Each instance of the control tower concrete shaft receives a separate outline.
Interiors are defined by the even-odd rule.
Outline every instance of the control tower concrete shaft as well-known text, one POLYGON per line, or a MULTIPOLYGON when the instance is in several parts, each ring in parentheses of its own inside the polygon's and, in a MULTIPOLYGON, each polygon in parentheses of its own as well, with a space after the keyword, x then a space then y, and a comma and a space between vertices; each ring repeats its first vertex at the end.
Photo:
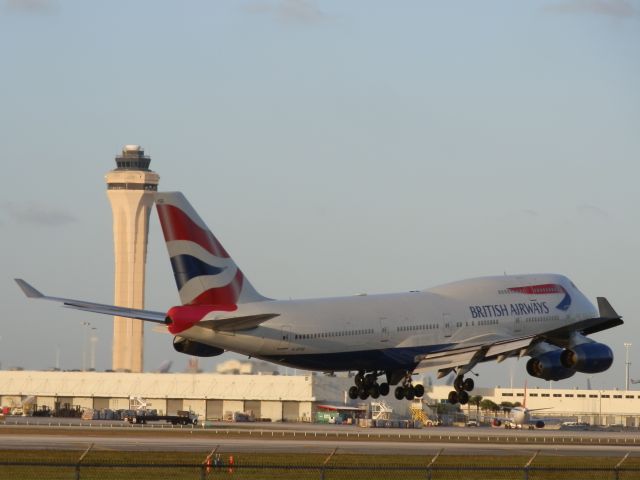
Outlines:
MULTIPOLYGON (((115 266, 115 305, 133 308, 144 308, 145 272, 149 217, 160 176, 149 169, 150 157, 144 155, 144 151, 139 145, 125 145, 121 155, 116 157, 117 168, 106 174, 107 194, 112 207, 115 266)), ((143 372, 143 321, 119 317, 114 317, 114 332, 112 354, 112 368, 116 371, 143 372)))

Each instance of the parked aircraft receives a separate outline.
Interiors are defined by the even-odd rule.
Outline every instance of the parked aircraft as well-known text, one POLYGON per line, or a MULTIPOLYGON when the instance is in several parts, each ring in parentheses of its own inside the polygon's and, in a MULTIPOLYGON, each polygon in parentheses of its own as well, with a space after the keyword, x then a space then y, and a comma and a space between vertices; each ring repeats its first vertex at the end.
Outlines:
POLYGON ((544 419, 537 418, 534 420, 531 416, 532 412, 547 410, 552 407, 548 407, 533 409, 529 409, 526 407, 527 397, 527 392, 526 381, 525 384, 523 400, 523 404, 512 407, 508 408, 508 417, 497 417, 493 419, 493 426, 499 426, 504 424, 506 428, 523 428, 528 427, 529 429, 540 428, 544 428, 545 424, 544 419))
POLYGON ((175 192, 156 194, 156 205, 182 304, 161 312, 114 306, 44 295, 23 280, 15 280, 28 297, 61 302, 64 307, 164 324, 174 336, 173 344, 176 351, 195 356, 216 356, 227 350, 294 368, 328 372, 358 371, 348 396, 363 399, 387 395, 393 385, 396 399, 422 397, 424 386, 411 383, 414 371, 435 370, 440 378, 455 371, 456 377, 448 399, 451 403, 467 403, 474 386, 473 378, 465 377, 480 362, 501 361, 513 356, 529 356, 527 371, 534 377, 556 381, 570 377, 577 372, 596 373, 606 371, 613 362, 613 353, 608 346, 590 339, 588 335, 623 324, 621 318, 604 297, 597 297, 597 309, 566 276, 555 274, 508 275, 469 279, 427 289, 402 293, 299 300, 274 300, 260 295, 182 194, 175 192))

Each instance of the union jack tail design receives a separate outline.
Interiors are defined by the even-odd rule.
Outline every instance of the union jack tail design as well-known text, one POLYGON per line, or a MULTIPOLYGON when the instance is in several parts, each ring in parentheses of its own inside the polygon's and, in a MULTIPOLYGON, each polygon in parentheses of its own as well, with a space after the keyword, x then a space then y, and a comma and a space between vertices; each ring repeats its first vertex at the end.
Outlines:
POLYGON ((267 300, 255 290, 229 255, 186 199, 181 192, 156 193, 156 205, 159 217, 179 294, 183 305, 232 305, 267 300))

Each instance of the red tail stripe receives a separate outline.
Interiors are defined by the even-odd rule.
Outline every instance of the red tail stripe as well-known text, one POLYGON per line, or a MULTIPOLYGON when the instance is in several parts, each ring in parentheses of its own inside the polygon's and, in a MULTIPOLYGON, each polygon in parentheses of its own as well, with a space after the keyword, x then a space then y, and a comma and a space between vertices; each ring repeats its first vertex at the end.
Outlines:
POLYGON ((166 241, 184 240, 193 241, 212 254, 218 257, 225 258, 229 258, 228 254, 211 232, 203 229, 194 222, 181 210, 173 205, 157 204, 157 209, 163 232, 166 241))

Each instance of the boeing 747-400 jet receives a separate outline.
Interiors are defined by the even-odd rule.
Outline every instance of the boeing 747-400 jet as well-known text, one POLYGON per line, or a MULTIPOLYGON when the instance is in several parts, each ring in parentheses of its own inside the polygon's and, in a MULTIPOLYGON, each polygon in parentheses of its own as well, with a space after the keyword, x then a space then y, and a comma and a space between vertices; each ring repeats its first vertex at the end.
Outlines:
POLYGON ((273 300, 259 294, 182 194, 176 193, 157 193, 156 205, 182 305, 160 312, 142 310, 46 296, 21 279, 15 280, 28 297, 57 301, 69 308, 165 324, 173 337, 173 346, 177 351, 194 356, 217 356, 227 350, 294 368, 328 372, 358 371, 349 393, 352 399, 385 396, 393 385, 396 399, 420 397, 425 393, 422 385, 412 385, 412 373, 425 370, 436 370, 439 377, 455 372, 456 377, 448 399, 452 403, 466 404, 474 387, 473 379, 465 376, 480 362, 528 356, 527 372, 534 377, 556 381, 570 377, 577 372, 596 373, 606 371, 613 362, 612 349, 591 339, 587 335, 621 325, 622 320, 605 298, 599 297, 597 309, 566 276, 555 274, 507 275, 464 280, 428 289, 402 293, 299 300, 273 300))

